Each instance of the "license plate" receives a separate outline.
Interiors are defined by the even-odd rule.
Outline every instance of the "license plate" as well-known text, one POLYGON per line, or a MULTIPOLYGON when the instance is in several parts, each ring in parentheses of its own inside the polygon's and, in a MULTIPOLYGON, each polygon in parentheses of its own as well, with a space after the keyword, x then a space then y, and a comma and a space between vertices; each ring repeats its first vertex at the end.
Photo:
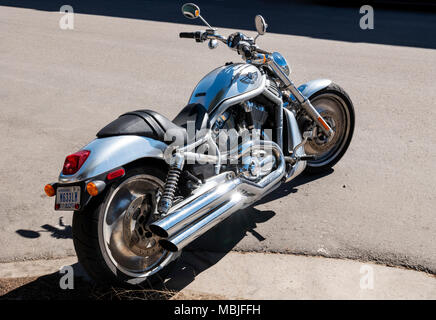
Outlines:
POLYGON ((58 187, 56 191, 56 196, 55 209, 58 210, 75 210, 79 209, 80 205, 80 198, 81 190, 80 186, 73 186, 69 187, 58 187))

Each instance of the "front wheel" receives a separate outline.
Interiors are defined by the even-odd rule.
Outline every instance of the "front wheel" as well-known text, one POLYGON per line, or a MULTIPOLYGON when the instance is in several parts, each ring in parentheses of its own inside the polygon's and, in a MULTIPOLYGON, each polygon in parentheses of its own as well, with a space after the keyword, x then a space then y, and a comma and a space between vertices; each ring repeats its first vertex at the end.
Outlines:
POLYGON ((125 176, 108 187, 104 194, 100 195, 82 212, 75 212, 73 218, 73 240, 78 259, 90 276, 99 283, 124 284, 153 284, 164 279, 175 256, 161 247, 158 243, 159 239, 148 230, 148 225, 156 219, 156 203, 158 194, 164 186, 165 172, 156 168, 135 168, 128 170, 125 176))
POLYGON ((317 126, 313 130, 313 138, 305 144, 305 151, 307 155, 314 155, 316 159, 308 161, 305 172, 310 173, 319 173, 327 170, 334 166, 342 157, 345 153, 349 146, 354 132, 355 118, 354 108, 351 100, 347 93, 337 84, 331 83, 329 86, 319 91, 308 97, 312 104, 333 130, 335 134, 328 138, 317 126))

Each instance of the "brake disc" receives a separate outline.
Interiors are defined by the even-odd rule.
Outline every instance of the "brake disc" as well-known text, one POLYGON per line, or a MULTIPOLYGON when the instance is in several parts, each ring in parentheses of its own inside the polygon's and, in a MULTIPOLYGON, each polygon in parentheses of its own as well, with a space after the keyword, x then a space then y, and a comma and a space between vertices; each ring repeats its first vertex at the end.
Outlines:
POLYGON ((155 193, 148 194, 140 196, 133 201, 131 203, 127 209, 123 221, 123 233, 124 241, 127 246, 134 254, 145 257, 153 255, 162 250, 162 249, 158 243, 159 237, 152 234, 148 228, 148 225, 154 221, 156 217, 155 213, 156 207, 155 193))

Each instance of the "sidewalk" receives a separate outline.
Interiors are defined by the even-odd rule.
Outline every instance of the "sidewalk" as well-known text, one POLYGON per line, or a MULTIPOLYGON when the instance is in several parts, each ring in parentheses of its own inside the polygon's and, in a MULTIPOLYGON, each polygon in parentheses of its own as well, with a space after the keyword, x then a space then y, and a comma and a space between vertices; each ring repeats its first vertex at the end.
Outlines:
MULTIPOLYGON (((186 253, 184 259, 183 266, 177 269, 171 280, 167 282, 168 289, 178 288, 178 293, 171 295, 171 299, 194 299, 199 298, 236 299, 436 299, 436 277, 425 273, 398 268, 388 267, 371 263, 364 263, 356 261, 280 254, 260 253, 246 253, 230 252, 213 264, 209 261, 216 261, 216 254, 210 253, 186 253)), ((4 281, 8 279, 40 276, 59 271, 60 266, 71 265, 77 262, 75 256, 63 259, 6 263, 0 264, 0 278, 4 281)))

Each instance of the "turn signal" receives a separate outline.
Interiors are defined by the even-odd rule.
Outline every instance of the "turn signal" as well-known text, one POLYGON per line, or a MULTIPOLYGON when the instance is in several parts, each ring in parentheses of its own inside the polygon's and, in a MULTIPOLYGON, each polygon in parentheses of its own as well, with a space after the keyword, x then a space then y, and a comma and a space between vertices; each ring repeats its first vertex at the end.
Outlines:
POLYGON ((92 196, 97 196, 99 192, 98 188, 94 182, 89 182, 91 183, 88 183, 86 188, 88 193, 92 196))
POLYGON ((91 182, 90 182, 86 185, 86 189, 89 195, 94 196, 96 196, 103 191, 106 185, 103 181, 97 181, 99 180, 91 182))
POLYGON ((49 197, 53 197, 55 194, 56 193, 54 188, 51 184, 47 184, 46 186, 45 184, 44 190, 47 196, 49 197))

